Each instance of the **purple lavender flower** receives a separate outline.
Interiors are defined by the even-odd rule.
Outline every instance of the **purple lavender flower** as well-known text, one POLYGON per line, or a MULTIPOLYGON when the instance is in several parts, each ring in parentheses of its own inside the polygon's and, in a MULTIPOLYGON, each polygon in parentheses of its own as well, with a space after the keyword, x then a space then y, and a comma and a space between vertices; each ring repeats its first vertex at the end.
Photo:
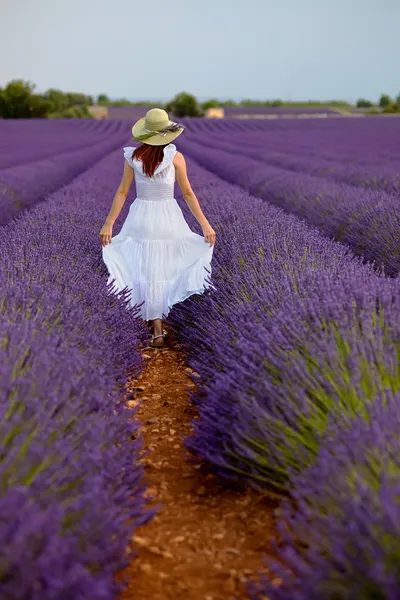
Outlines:
POLYGON ((35 121, 23 122, 23 130, 20 130, 20 123, 4 121, 0 122, 0 133, 5 150, 3 154, 0 150, 0 224, 4 224, 10 219, 61 187, 83 172, 114 149, 120 147, 127 139, 127 128, 118 123, 114 123, 110 131, 110 123, 97 125, 96 131, 87 131, 87 124, 83 123, 78 132, 73 133, 72 125, 62 121, 35 121))
POLYGON ((118 178, 119 153, 107 157, 72 183, 4 227, 0 241, 2 295, 0 307, 0 561, 0 597, 12 599, 112 599, 117 591, 115 573, 124 567, 133 555, 127 551, 135 527, 146 522, 152 516, 144 497, 143 470, 139 463, 142 447, 136 423, 122 401, 124 383, 128 374, 139 374, 143 363, 137 350, 147 333, 124 295, 107 295, 105 270, 100 267, 98 233, 118 178))
POLYGON ((272 600, 333 600, 368 599, 396 600, 400 593, 399 559, 400 515, 398 508, 400 464, 399 457, 400 396, 387 394, 385 398, 377 398, 368 410, 368 419, 357 419, 351 423, 351 429, 337 428, 333 436, 322 449, 315 465, 293 479, 295 510, 288 501, 283 509, 279 528, 283 542, 276 549, 280 563, 270 558, 268 562, 273 574, 272 578, 262 578, 259 585, 250 587, 250 597, 255 600, 266 596, 272 600), (282 581, 278 587, 270 583, 275 575, 282 581))

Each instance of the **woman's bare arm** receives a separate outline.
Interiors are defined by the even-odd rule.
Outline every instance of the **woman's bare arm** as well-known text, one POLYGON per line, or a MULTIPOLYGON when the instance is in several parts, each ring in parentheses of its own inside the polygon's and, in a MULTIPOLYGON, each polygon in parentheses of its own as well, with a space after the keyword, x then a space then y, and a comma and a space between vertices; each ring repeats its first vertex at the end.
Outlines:
POLYGON ((196 195, 193 191, 187 175, 186 163, 182 154, 177 151, 173 162, 176 172, 176 178, 185 200, 192 213, 202 228, 204 236, 206 242, 210 243, 210 247, 214 245, 216 240, 216 234, 202 211, 196 195))
POLYGON ((111 208, 103 226, 100 232, 100 239, 103 247, 112 241, 112 228, 122 209, 134 178, 134 170, 125 160, 124 166, 124 170, 122 179, 113 200, 111 208))

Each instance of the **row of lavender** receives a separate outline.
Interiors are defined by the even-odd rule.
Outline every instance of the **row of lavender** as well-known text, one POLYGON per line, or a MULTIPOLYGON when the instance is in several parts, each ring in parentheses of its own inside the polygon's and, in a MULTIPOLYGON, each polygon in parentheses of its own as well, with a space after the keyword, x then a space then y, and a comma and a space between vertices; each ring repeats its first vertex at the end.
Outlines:
POLYGON ((398 136, 400 126, 397 116, 379 119, 355 119, 343 118, 322 120, 280 120, 274 121, 252 120, 243 122, 229 120, 183 119, 186 128, 185 139, 190 135, 207 133, 207 137, 227 141, 234 141, 242 148, 256 143, 266 149, 281 149, 285 152, 293 151, 297 154, 303 152, 307 155, 321 156, 328 159, 354 160, 356 164, 384 164, 399 157, 400 150, 398 136))
MULTIPOLYGON (((213 133, 192 135, 193 141, 200 141, 204 145, 234 153, 239 153, 243 156, 256 159, 271 166, 341 182, 352 185, 398 193, 400 189, 399 163, 400 159, 400 145, 397 140, 400 133, 400 120, 394 119, 393 128, 379 132, 379 136, 370 126, 371 122, 362 121, 366 127, 354 132, 351 127, 339 128, 339 131, 330 131, 321 126, 319 130, 306 132, 294 128, 283 131, 273 129, 261 132, 248 131, 246 135, 235 132, 220 134, 213 133)), ((383 124, 389 125, 388 119, 383 124)))
POLYGON ((187 441, 188 448, 226 479, 245 480, 279 495, 290 491, 299 506, 293 517, 290 503, 284 509, 281 528, 290 521, 290 532, 284 532, 284 544, 277 551, 289 569, 275 567, 284 584, 276 590, 266 580, 250 592, 251 598, 299 599, 398 598, 400 583, 397 559, 400 535, 400 512, 396 506, 400 476, 398 428, 400 424, 399 405, 400 281, 385 278, 352 254, 348 247, 331 241, 303 222, 192 165, 193 184, 218 235, 213 274, 216 292, 203 297, 192 298, 172 312, 171 321, 187 352, 191 365, 201 376, 199 393, 194 399, 198 406, 200 419, 194 423, 194 434, 187 441), (309 543, 307 550, 301 550, 301 542, 309 543))
POLYGON ((358 254, 384 268, 387 275, 397 275, 400 269, 400 209, 398 193, 360 188, 323 178, 313 176, 271 166, 262 160, 246 156, 246 150, 228 151, 209 147, 200 142, 211 143, 199 136, 196 141, 186 140, 181 143, 182 149, 205 167, 228 181, 239 185, 251 193, 305 219, 308 223, 320 227, 325 234, 347 244, 358 254))
POLYGON ((0 126, 2 137, 3 152, 0 151, 0 224, 4 224, 24 210, 30 208, 37 202, 69 182, 105 156, 114 149, 123 145, 128 138, 126 126, 120 123, 108 123, 104 126, 101 122, 95 127, 76 127, 67 128, 65 122, 50 121, 39 127, 36 121, 26 126, 27 131, 22 130, 20 122, 10 124, 5 120, 0 126))
POLYGON ((20 119, 16 120, 6 120, 0 121, 0 171, 14 166, 39 160, 93 145, 99 142, 103 142, 116 134, 123 132, 129 135, 126 124, 119 122, 83 120, 27 120, 20 119))
POLYGON ((127 552, 134 528, 152 517, 144 498, 143 473, 140 465, 141 445, 133 415, 123 401, 123 385, 128 373, 137 374, 142 367, 138 346, 143 342, 145 331, 123 295, 112 296, 105 293, 106 274, 102 265, 98 233, 120 177, 121 154, 105 158, 73 182, 3 228, 0 243, 2 295, 0 306, 0 547, 0 597, 12 600, 64 600, 113 599, 118 588, 114 574, 123 568, 130 556, 127 552))

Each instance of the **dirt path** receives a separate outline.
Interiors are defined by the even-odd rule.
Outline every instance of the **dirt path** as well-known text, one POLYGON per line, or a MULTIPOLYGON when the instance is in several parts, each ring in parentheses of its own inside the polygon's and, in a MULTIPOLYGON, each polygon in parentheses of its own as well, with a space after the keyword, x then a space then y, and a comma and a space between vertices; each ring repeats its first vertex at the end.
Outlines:
POLYGON ((187 367, 177 344, 161 351, 149 350, 144 354, 148 364, 142 376, 129 384, 130 391, 137 386, 141 387, 132 403, 143 402, 138 414, 143 426, 146 447, 151 450, 145 461, 150 491, 163 506, 152 522, 138 530, 134 540, 138 555, 129 572, 132 581, 120 600, 223 600, 244 598, 243 581, 262 567, 262 559, 274 534, 273 511, 276 505, 262 495, 251 490, 244 492, 225 490, 218 485, 213 476, 203 474, 185 458, 182 438, 190 432, 191 422, 197 415, 189 403, 188 393, 193 384, 187 376, 191 371, 187 367))

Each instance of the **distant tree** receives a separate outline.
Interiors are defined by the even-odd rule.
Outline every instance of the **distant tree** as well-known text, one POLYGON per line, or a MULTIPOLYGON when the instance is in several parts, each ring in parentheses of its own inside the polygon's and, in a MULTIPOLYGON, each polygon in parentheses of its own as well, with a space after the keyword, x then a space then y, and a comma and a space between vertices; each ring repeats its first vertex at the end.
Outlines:
POLYGON ((86 105, 76 106, 69 107, 64 110, 58 112, 54 112, 49 114, 49 118, 54 119, 73 119, 80 118, 78 119, 87 118, 92 118, 92 115, 90 114, 86 105))
POLYGON ((106 94, 101 94, 97 96, 95 101, 97 105, 104 106, 115 106, 117 107, 128 106, 132 107, 137 106, 158 106, 163 103, 156 103, 149 101, 137 101, 133 102, 125 98, 115 99, 117 100, 111 100, 106 94))
POLYGON ((112 106, 120 107, 123 106, 134 106, 134 103, 124 98, 122 98, 110 102, 109 104, 112 106))
POLYGON ((400 93, 396 98, 396 103, 400 104, 400 93))
POLYGON ((239 105, 244 107, 248 107, 253 106, 251 107, 272 106, 281 106, 285 103, 283 101, 279 99, 271 100, 261 100, 243 99, 239 104, 239 105))
POLYGON ((46 99, 39 95, 34 93, 35 86, 30 82, 26 82, 22 80, 13 80, 1 91, 0 110, 0 116, 6 119, 13 118, 42 118, 46 116, 50 109, 51 105, 46 99))
POLYGON ((37 94, 32 94, 29 99, 29 108, 30 118, 36 118, 34 119, 43 118, 47 118, 50 111, 50 105, 48 101, 41 95, 37 94))
POLYGON ((6 107, 6 103, 5 92, 1 87, 0 89, 0 119, 6 118, 5 117, 6 107))
POLYGON ((255 106, 260 104, 260 101, 255 101, 251 99, 247 98, 243 99, 242 99, 239 104, 241 106, 255 106))
POLYGON ((7 85, 2 91, 2 118, 29 118, 30 114, 29 107, 29 101, 34 89, 34 87, 32 83, 21 80, 13 80, 7 84, 7 85))
POLYGON ((97 98, 97 104, 100 105, 105 106, 109 105, 110 101, 109 97, 105 94, 99 94, 97 98))
POLYGON ((372 102, 369 101, 365 99, 362 98, 357 100, 356 105, 359 108, 369 108, 373 106, 372 102))
POLYGON ((398 113, 400 112, 400 103, 394 102, 392 102, 390 103, 384 107, 383 112, 391 114, 398 113))
POLYGON ((66 93, 52 87, 43 94, 39 94, 35 93, 35 86, 33 83, 21 80, 13 80, 8 83, 4 89, 0 89, 0 118, 10 119, 29 118, 87 118, 91 117, 87 107, 93 103, 93 98, 89 95, 78 93, 66 93))
POLYGON ((351 103, 341 100, 332 100, 325 103, 323 104, 326 106, 332 106, 339 107, 350 108, 352 107, 351 103))
POLYGON ((51 88, 45 92, 44 97, 48 100, 51 105, 51 112, 59 112, 64 110, 69 107, 69 102, 66 94, 60 90, 51 88))
POLYGON ((175 96, 171 101, 166 104, 166 110, 171 113, 177 117, 198 117, 202 116, 202 113, 196 98, 192 95, 186 92, 182 92, 175 96))
POLYGON ((158 107, 162 106, 163 103, 159 101, 150 101, 144 100, 146 101, 142 101, 132 102, 131 105, 137 107, 145 106, 154 107, 158 107))
POLYGON ((221 104, 218 100, 214 99, 209 99, 201 104, 201 106, 203 110, 207 110, 210 108, 217 108, 221 106, 221 104))
POLYGON ((67 92, 66 95, 68 102, 68 106, 70 107, 88 105, 92 105, 93 103, 93 98, 90 96, 81 93, 73 92, 67 92))
POLYGON ((236 102, 233 100, 230 99, 222 103, 223 106, 229 107, 233 107, 237 106, 237 102, 236 102))
POLYGON ((382 94, 379 101, 379 106, 383 108, 388 105, 391 104, 392 101, 389 95, 386 94, 382 94))

